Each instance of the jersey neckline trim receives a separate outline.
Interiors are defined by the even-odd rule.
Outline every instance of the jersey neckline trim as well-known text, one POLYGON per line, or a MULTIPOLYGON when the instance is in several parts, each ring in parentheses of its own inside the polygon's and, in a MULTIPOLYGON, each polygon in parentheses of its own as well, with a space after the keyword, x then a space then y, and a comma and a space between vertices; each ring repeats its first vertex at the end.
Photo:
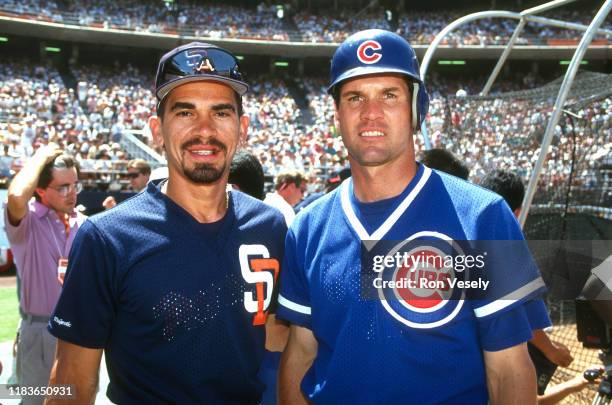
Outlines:
MULTIPOLYGON (((418 181, 414 187, 397 207, 378 228, 371 234, 368 233, 363 225, 358 218, 351 202, 352 178, 348 179, 342 183, 340 192, 341 204, 344 213, 350 225, 362 241, 365 240, 376 241, 382 239, 405 212, 426 184, 431 174, 431 169, 421 164, 422 172, 420 178, 415 177, 412 181, 418 181)), ((417 176, 420 173, 417 170, 417 176)))

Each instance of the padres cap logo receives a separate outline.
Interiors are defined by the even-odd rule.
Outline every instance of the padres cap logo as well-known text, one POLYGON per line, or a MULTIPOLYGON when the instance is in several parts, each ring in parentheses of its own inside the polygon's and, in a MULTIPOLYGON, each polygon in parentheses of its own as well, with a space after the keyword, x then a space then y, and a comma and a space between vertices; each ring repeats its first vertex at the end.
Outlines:
POLYGON ((378 62, 382 57, 382 53, 375 51, 379 51, 383 48, 380 43, 374 40, 369 40, 364 42, 358 47, 357 52, 357 56, 360 61, 365 64, 373 64, 378 62))

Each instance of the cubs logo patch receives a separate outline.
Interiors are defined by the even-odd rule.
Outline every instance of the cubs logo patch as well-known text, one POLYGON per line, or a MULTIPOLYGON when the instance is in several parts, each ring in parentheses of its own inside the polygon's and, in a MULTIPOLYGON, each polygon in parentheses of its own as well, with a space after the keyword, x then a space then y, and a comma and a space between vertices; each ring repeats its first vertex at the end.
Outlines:
POLYGON ((360 61, 365 64, 373 64, 378 62, 382 57, 382 52, 376 52, 382 50, 382 45, 378 42, 373 40, 369 40, 364 42, 358 47, 357 52, 357 56, 360 61))
POLYGON ((385 310, 396 320, 412 328, 428 329, 442 326, 455 318, 463 306, 465 298, 465 290, 457 287, 457 281, 469 278, 467 272, 455 270, 453 258, 463 254, 463 250, 450 238, 438 233, 430 232, 420 232, 403 241, 380 241, 374 250, 367 252, 368 262, 373 266, 368 270, 376 276, 367 283, 375 288, 377 297, 385 310))

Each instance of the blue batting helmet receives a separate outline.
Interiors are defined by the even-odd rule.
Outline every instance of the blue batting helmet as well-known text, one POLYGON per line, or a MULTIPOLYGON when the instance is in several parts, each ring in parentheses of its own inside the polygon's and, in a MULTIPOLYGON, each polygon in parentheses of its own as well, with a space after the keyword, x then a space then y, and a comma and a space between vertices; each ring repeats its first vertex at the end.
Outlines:
POLYGON ((414 129, 419 128, 428 111, 429 103, 429 98, 423 82, 420 77, 418 60, 413 49, 405 39, 395 33, 378 29, 371 29, 358 32, 347 38, 338 48, 333 56, 331 66, 331 78, 328 90, 330 94, 337 85, 348 79, 361 76, 380 73, 398 73, 406 75, 413 84, 412 95, 412 119, 414 129))

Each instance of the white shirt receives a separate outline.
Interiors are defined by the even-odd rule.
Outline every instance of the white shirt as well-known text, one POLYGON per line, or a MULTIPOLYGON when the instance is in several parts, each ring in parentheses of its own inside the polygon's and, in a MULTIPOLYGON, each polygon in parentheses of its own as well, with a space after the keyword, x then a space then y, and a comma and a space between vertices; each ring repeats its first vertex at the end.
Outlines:
POLYGON ((289 227, 293 221, 296 215, 294 210, 292 206, 280 195, 275 192, 273 193, 268 193, 263 201, 265 203, 273 207, 278 209, 283 215, 285 219, 287 226, 289 227))

